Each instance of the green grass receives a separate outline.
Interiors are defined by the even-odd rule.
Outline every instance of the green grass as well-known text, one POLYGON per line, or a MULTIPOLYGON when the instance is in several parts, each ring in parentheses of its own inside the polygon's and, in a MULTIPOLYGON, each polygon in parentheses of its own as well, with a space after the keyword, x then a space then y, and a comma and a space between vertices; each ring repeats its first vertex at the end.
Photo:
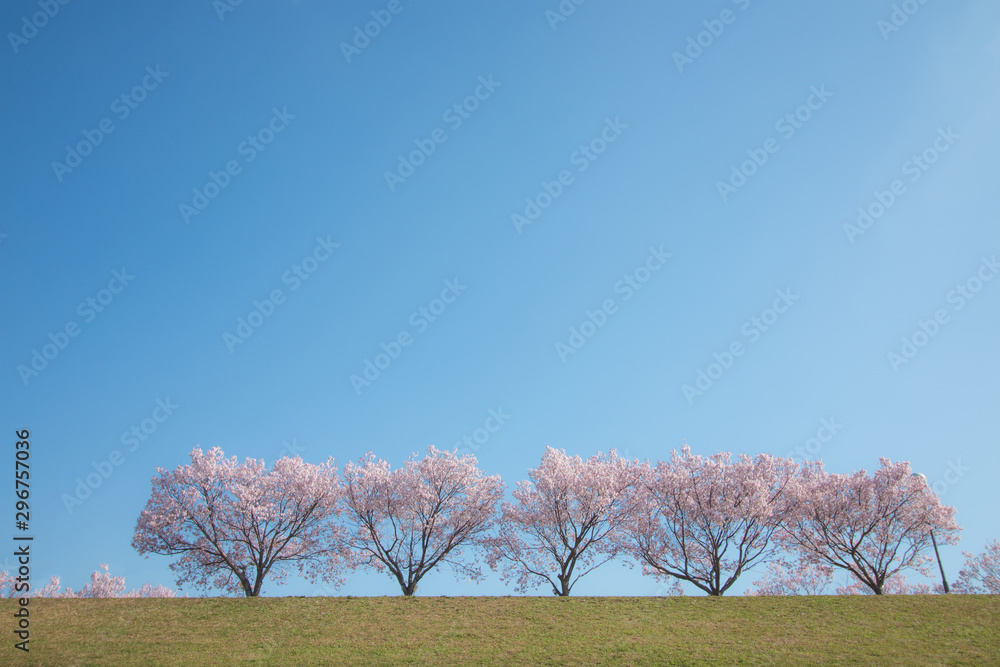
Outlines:
POLYGON ((862 664, 867 665, 962 664, 977 665, 1000 664, 1000 596, 846 596, 770 598, 656 598, 568 597, 435 598, 85 599, 37 599, 30 602, 31 636, 30 655, 13 649, 13 600, 0 601, 0 613, 6 621, 0 663, 59 665, 346 664, 356 665, 447 664, 554 665, 685 664, 862 664))

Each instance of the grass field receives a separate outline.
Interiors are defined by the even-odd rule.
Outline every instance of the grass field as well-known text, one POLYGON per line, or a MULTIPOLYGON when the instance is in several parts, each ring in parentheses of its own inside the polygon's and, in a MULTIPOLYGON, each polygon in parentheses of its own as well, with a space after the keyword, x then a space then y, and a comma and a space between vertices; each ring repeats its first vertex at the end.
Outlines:
POLYGON ((1000 596, 846 596, 770 598, 538 598, 534 597, 448 598, 70 599, 39 599, 30 601, 30 655, 14 649, 12 613, 17 602, 5 599, 0 605, 6 624, 0 663, 57 665, 120 664, 353 664, 501 664, 505 665, 734 664, 900 664, 1000 664, 1000 596))

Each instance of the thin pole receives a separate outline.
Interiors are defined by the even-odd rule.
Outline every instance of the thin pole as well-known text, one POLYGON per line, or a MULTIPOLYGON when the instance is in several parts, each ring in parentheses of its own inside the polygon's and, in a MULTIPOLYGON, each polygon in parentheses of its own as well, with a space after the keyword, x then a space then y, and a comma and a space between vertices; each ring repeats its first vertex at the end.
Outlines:
POLYGON ((930 530, 930 535, 939 567, 943 584, 944 593, 949 594, 949 586, 945 576, 945 574, 938 550, 937 544, 932 530, 930 530))

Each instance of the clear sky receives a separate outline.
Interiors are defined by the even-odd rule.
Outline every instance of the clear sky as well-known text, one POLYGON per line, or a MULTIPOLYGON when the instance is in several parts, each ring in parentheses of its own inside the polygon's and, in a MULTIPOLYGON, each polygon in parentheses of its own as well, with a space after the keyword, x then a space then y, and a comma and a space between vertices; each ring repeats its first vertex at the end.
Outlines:
MULTIPOLYGON (((79 588, 102 561, 134 587, 146 581, 173 586, 168 557, 140 558, 129 545, 156 468, 182 465, 195 445, 271 462, 288 453, 342 464, 371 450, 396 466, 430 444, 447 449, 471 437, 481 468, 513 486, 550 446, 586 457, 600 450, 656 461, 686 441, 697 454, 725 451, 821 458, 835 473, 877 468, 879 457, 910 461, 958 511, 963 543, 941 551, 952 580, 966 550, 979 551, 998 529, 1000 322, 1000 206, 1000 7, 990 0, 808 3, 715 0, 711 2, 361 2, 192 0, 172 3, 13 0, 2 4, 3 157, 0 161, 0 307, 4 317, 0 393, 7 456, 12 458, 15 429, 31 429, 33 575, 79 588), (87 498, 79 483, 109 465, 111 472, 87 498), (492 410, 505 416, 495 432, 482 431, 492 410)), ((656 595, 658 583, 613 563, 580 580, 575 595, 656 595)), ((511 594, 495 577, 474 587, 441 570, 421 582, 421 595, 511 594)), ((399 594, 390 577, 356 574, 338 594, 399 594)), ((287 586, 266 585, 268 595, 313 594, 319 589, 294 577, 287 586)), ((13 494, 3 517, 13 535, 13 494)))

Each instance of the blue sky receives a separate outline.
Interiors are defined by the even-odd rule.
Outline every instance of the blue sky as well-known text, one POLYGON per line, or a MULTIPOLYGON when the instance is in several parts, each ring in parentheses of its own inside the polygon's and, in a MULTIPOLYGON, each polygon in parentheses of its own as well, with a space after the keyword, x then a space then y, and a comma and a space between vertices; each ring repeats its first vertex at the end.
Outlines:
MULTIPOLYGON (((1000 245, 996 156, 1000 137, 1000 8, 986 0, 914 3, 895 15, 892 1, 792 4, 720 0, 699 3, 611 2, 557 3, 296 2, 51 3, 16 0, 0 8, 4 33, 0 231, 4 363, 0 383, 5 433, 31 429, 33 575, 79 588, 101 561, 135 587, 145 581, 173 585, 167 557, 140 558, 129 545, 156 468, 181 465, 195 445, 271 462, 289 452, 342 464, 371 450, 396 465, 430 445, 451 449, 500 409, 509 417, 475 452, 483 469, 514 485, 550 445, 583 456, 613 448, 633 458, 659 460, 686 440, 697 453, 724 451, 819 457, 835 472, 877 468, 879 457, 911 461, 958 511, 963 543, 941 550, 948 574, 955 579, 965 550, 978 551, 997 533, 1000 280, 992 280, 1000 245), (70 513, 63 499, 118 449, 121 464, 70 513), (345 48, 374 16, 387 22, 362 48, 345 48), (375 357, 402 333, 411 336, 394 360, 375 357), (387 366, 368 385, 360 383, 367 361, 387 366), (144 441, 124 446, 121 434, 145 426, 144 441), (239 343, 239 317, 260 324, 239 343)), ((636 571, 610 564, 580 581, 575 595, 654 595, 660 585, 636 571)), ((421 595, 510 594, 495 577, 473 587, 441 570, 421 582, 421 595)), ((358 573, 339 594, 399 594, 390 577, 358 573)), ((270 595, 312 594, 317 586, 295 580, 264 589, 270 595)))

